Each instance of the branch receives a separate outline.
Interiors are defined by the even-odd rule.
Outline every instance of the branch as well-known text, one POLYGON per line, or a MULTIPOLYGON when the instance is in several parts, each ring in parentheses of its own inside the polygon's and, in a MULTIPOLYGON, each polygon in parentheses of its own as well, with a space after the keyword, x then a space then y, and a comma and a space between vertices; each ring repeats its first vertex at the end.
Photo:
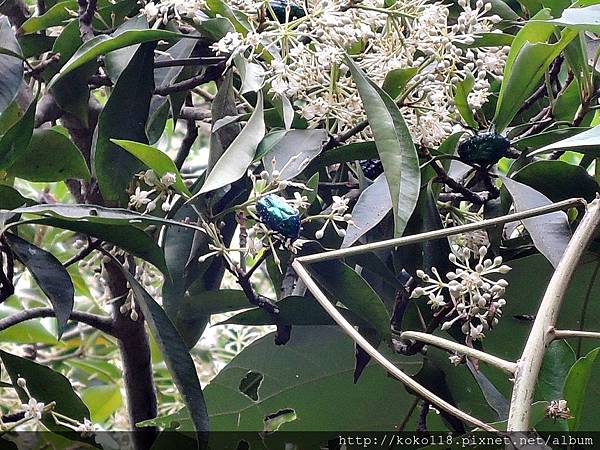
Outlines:
POLYGON ((558 330, 551 328, 548 333, 550 338, 553 340, 571 338, 587 338, 600 339, 600 332, 595 332, 576 330, 558 330))
POLYGON ((506 215, 481 221, 448 228, 377 242, 359 245, 347 248, 298 257, 296 260, 304 263, 311 263, 342 258, 362 253, 420 243, 425 241, 438 239, 462 233, 485 229, 508 223, 567 209, 580 205, 586 205, 585 200, 580 198, 574 198, 559 202, 506 215))
POLYGON ((88 243, 85 248, 82 249, 79 253, 75 255, 64 263, 63 267, 67 268, 72 265, 84 259, 100 246, 102 242, 99 240, 93 241, 88 238, 88 243))
POLYGON ((80 33, 83 41, 86 42, 94 37, 94 31, 92 26, 92 22, 94 15, 96 11, 96 6, 97 0, 78 0, 79 8, 79 23, 80 33))
MULTIPOLYGON (((50 317, 54 317, 56 312, 51 308, 39 307, 21 311, 19 312, 0 320, 0 332, 10 327, 26 321, 38 318, 50 317)), ((77 311, 72 311, 70 317, 71 320, 77 321, 91 326, 109 335, 116 337, 115 331, 110 318, 97 315, 85 312, 77 311)))
POLYGON ((7 16, 10 21, 14 26, 19 27, 27 20, 30 14, 25 2, 21 0, 5 0, 0 2, 0 14, 7 16))
POLYGON ((203 108, 193 107, 186 107, 184 106, 180 113, 180 118, 188 120, 203 121, 211 118, 211 112, 203 108))
POLYGON ((409 331, 401 333, 401 339, 412 339, 424 342, 446 350, 448 350, 476 358, 479 360, 495 366, 511 374, 515 372, 516 368, 516 364, 505 360, 487 353, 441 337, 425 333, 412 331, 409 331))
POLYGON ((167 86, 156 88, 154 94, 162 96, 166 96, 178 92, 190 90, 208 82, 215 80, 222 74, 224 67, 223 63, 209 67, 200 74, 196 76, 167 86))
POLYGON ((392 375, 417 394, 437 407, 453 415, 466 422, 481 428, 488 432, 498 433, 498 430, 478 419, 470 415, 439 397, 416 381, 397 367, 376 349, 350 324, 330 301, 313 280, 298 258, 292 264, 293 268, 306 285, 309 290, 326 311, 342 329, 360 347, 388 371, 392 375))
POLYGON ((507 428, 508 431, 527 431, 530 427, 529 420, 535 387, 546 347, 552 340, 552 336, 562 302, 570 281, 586 248, 593 237, 600 221, 600 199, 597 198, 589 205, 566 250, 548 285, 546 292, 541 303, 522 355, 517 365, 507 428))
MULTIPOLYGON (((186 119, 186 132, 176 156, 174 161, 177 168, 181 170, 182 166, 189 155, 191 149, 198 136, 198 129, 194 119, 186 119)), ((186 99, 186 103, 188 106, 194 108, 189 94, 186 99)))
POLYGON ((157 61, 154 64, 154 68, 161 68, 183 66, 213 65, 220 64, 226 62, 228 58, 222 57, 193 57, 195 58, 176 59, 157 61))

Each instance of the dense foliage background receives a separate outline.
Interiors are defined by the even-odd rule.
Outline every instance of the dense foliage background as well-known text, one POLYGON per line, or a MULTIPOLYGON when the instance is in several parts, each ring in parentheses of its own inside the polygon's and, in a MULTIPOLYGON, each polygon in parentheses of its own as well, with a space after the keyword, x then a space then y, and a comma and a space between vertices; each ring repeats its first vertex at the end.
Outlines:
MULTIPOLYGON (((594 201, 599 190, 598 42, 600 7, 597 1, 493 0, 431 2, 427 0, 232 1, 40 0, 33 4, 7 0, 0 2, 0 433, 24 429, 73 430, 72 439, 90 442, 96 430, 140 429, 132 438, 136 448, 158 448, 157 433, 163 429, 249 431, 318 431, 440 431, 469 432, 474 427, 393 379, 323 310, 291 265, 298 257, 478 222, 574 198, 594 201)), ((306 266, 340 313, 373 347, 427 389, 461 410, 501 429, 508 417, 514 375, 480 360, 473 348, 513 362, 519 359, 546 287, 586 209, 575 201, 546 215, 398 247, 374 250, 306 266), (449 352, 400 335, 408 330, 432 334, 462 345, 449 352)), ((600 388, 598 348, 578 331, 593 331, 600 319, 598 242, 593 241, 580 261, 564 301, 557 328, 575 331, 567 340, 550 339, 538 379, 530 423, 538 432, 599 430, 600 423, 591 400, 600 388)))

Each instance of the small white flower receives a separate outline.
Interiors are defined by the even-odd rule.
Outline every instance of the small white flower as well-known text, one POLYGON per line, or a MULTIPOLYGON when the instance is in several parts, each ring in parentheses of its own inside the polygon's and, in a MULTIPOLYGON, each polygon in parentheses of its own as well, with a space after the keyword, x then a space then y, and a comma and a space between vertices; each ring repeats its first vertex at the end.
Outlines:
POLYGON ((37 402, 36 398, 31 397, 27 404, 22 404, 22 408, 25 412, 24 417, 27 418, 34 418, 36 421, 41 419, 45 404, 41 402, 37 402))
POLYGON ((175 184, 177 180, 176 175, 176 174, 171 172, 167 172, 162 176, 160 180, 161 182, 164 186, 169 187, 175 184))
POLYGON ((81 437, 88 437, 95 433, 96 429, 96 425, 87 418, 84 418, 84 422, 77 426, 76 431, 80 432, 81 433, 81 437))
POLYGON ((144 172, 143 177, 144 182, 149 186, 155 186, 159 183, 159 179, 157 175, 152 169, 149 169, 144 172))
POLYGON ((140 209, 150 202, 149 196, 151 193, 151 191, 144 191, 138 186, 136 189, 134 194, 130 196, 129 205, 136 209, 140 209))

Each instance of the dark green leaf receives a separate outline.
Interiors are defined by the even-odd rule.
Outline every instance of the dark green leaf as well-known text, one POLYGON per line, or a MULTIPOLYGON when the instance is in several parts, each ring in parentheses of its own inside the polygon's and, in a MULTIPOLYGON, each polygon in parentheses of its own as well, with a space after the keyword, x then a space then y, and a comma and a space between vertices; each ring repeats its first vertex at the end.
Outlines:
POLYGON ((418 73, 419 69, 418 67, 413 67, 409 68, 393 69, 388 72, 385 77, 382 88, 391 98, 395 99, 401 95, 412 78, 418 73))
POLYGON ((14 164, 17 159, 24 155, 27 150, 33 132, 36 106, 35 99, 29 106, 24 116, 3 135, 0 139, 0 170, 5 170, 14 164))
POLYGON ((70 178, 90 180, 90 173, 85 160, 82 154, 69 138, 62 133, 53 129, 38 129, 33 132, 27 151, 9 168, 9 174, 17 177, 36 182, 47 182, 60 181, 70 178))
POLYGON ((62 25, 68 20, 72 19, 72 12, 78 10, 78 2, 75 0, 68 0, 57 3, 40 16, 33 16, 26 20, 20 27, 20 33, 25 34, 35 33, 42 30, 52 27, 62 25))
POLYGON ((582 167, 555 160, 545 160, 541 161, 535 161, 527 165, 514 174, 512 178, 538 191, 546 196, 554 202, 565 200, 571 198, 582 197, 589 201, 594 199, 598 190, 598 184, 591 175, 582 167))
POLYGON ((182 338, 159 304, 153 299, 127 270, 123 269, 123 272, 127 278, 135 296, 137 302, 159 347, 175 383, 193 420, 195 431, 202 433, 207 433, 209 429, 209 419, 204 398, 194 363, 182 338))
POLYGON ((420 182, 419 160, 411 136, 400 111, 395 103, 389 96, 366 77, 364 73, 350 58, 346 58, 365 108, 371 129, 373 133, 378 152, 383 165, 391 195, 394 214, 395 231, 394 236, 398 237, 402 235, 409 219, 416 205, 419 194, 420 182))
POLYGON ((227 185, 237 180, 243 176, 254 159, 257 147, 264 136, 265 130, 262 95, 259 91, 256 107, 247 124, 211 169, 200 191, 193 198, 201 194, 212 191, 227 185))
POLYGON ((548 401, 563 399, 563 387, 569 371, 571 367, 575 362, 575 354, 573 350, 565 340, 558 340, 552 342, 548 347, 544 356, 537 383, 537 390, 541 399, 548 401))
POLYGON ((0 209, 7 210, 11 210, 22 206, 35 204, 35 201, 28 198, 22 196, 18 191, 13 188, 9 186, 4 185, 0 185, 0 209))
POLYGON ((14 54, 21 55, 21 49, 16 39, 10 23, 7 17, 0 17, 0 48, 9 52, 11 54, 0 53, 0 91, 0 115, 11 104, 17 93, 23 79, 23 60, 12 55, 14 54))
MULTIPOLYGON (((282 324, 298 326, 323 325, 336 325, 333 320, 313 298, 296 296, 290 296, 279 301, 276 305, 280 312, 279 317, 282 324)), ((264 309, 257 308, 253 308, 238 314, 224 321, 219 323, 219 325, 226 324, 249 325, 274 325, 271 315, 267 313, 264 309)), ((341 308, 340 311, 350 322, 356 325, 368 326, 367 323, 345 308, 341 308)), ((246 307, 249 306, 246 299, 246 307)))
POLYGON ((598 377, 600 365, 597 357, 600 352, 600 347, 591 351, 585 356, 577 361, 570 369, 564 384, 563 393, 565 399, 571 411, 573 418, 568 420, 569 431, 581 431, 597 428, 582 428, 582 424, 592 422, 597 426, 599 422, 598 415, 595 411, 596 403, 593 399, 597 399, 598 377))
POLYGON ((314 278, 327 290, 332 300, 340 302, 356 315, 368 323, 386 339, 390 337, 390 316, 382 300, 362 276, 340 261, 328 261, 309 265, 309 269, 314 278))
POLYGON ((556 150, 569 150, 591 155, 594 156, 600 156, 600 125, 562 140, 545 146, 531 153, 530 156, 546 153, 556 150))
MULTIPOLYGON (((522 220, 523 224, 529 233, 536 248, 556 267, 565 251, 571 238, 571 234, 566 213, 559 211, 539 216, 522 220)), ((522 211, 542 206, 553 203, 545 196, 531 187, 508 178, 502 177, 504 184, 510 193, 513 199, 516 211, 522 211)))
POLYGON ((359 142, 341 146, 320 154, 310 163, 306 171, 311 174, 318 170, 321 167, 327 166, 332 164, 355 161, 357 160, 378 158, 377 148, 375 142, 371 141, 364 142, 359 142))
POLYGON ((454 99, 455 105, 463 119, 471 128, 478 129, 479 126, 474 117, 473 112, 468 102, 468 97, 474 86, 475 80, 471 72, 466 72, 465 79, 456 84, 455 88, 454 99))
POLYGON ((93 152, 93 170, 104 199, 111 204, 127 205, 128 201, 127 189, 134 175, 142 169, 143 165, 139 159, 127 152, 110 140, 114 138, 146 143, 145 125, 147 120, 152 93, 154 89, 153 71, 154 55, 154 45, 151 43, 142 45, 127 68, 121 75, 99 117, 97 132, 93 152))
POLYGON ((586 127, 567 127, 545 132, 530 136, 511 142, 512 146, 520 150, 531 148, 537 148, 558 142, 564 140, 565 138, 569 138, 579 134, 590 129, 586 127))
MULTIPOLYGON (((27 388, 33 398, 46 404, 56 401, 54 411, 81 422, 86 418, 90 417, 89 410, 75 392, 68 379, 61 374, 47 367, 30 360, 0 350, 0 357, 20 398, 23 403, 27 403, 29 397, 17 383, 18 378, 26 379, 27 388)), ((46 426, 54 425, 54 420, 47 420, 46 426)), ((56 424, 51 428, 56 429, 56 424)))
POLYGON ((4 236, 8 244, 18 260, 26 267, 50 301, 55 313, 58 325, 58 335, 59 339, 63 332, 72 311, 74 300, 74 286, 68 273, 59 261, 51 254, 15 235, 10 233, 5 233, 4 236))

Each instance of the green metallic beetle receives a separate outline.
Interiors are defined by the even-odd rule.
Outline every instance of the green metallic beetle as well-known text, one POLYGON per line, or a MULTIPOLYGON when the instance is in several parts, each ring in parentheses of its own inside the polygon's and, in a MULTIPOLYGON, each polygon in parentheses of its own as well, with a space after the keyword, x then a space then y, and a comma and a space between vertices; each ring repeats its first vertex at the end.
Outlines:
POLYGON ((275 14, 277 20, 281 23, 286 23, 286 6, 290 6, 290 11, 288 20, 291 21, 305 16, 305 12, 303 8, 295 3, 288 0, 274 0, 268 3, 275 14))
POLYGON ((494 132, 487 132, 477 134, 467 139, 460 144, 458 148, 458 154, 461 160, 466 163, 485 166, 497 163, 503 157, 516 158, 519 154, 510 148, 510 142, 506 137, 494 132))
POLYGON ((256 207, 257 212, 260 218, 268 228, 279 233, 288 238, 296 240, 299 236, 301 225, 300 214, 298 210, 287 203, 282 197, 272 194, 270 194, 258 200, 256 207))

